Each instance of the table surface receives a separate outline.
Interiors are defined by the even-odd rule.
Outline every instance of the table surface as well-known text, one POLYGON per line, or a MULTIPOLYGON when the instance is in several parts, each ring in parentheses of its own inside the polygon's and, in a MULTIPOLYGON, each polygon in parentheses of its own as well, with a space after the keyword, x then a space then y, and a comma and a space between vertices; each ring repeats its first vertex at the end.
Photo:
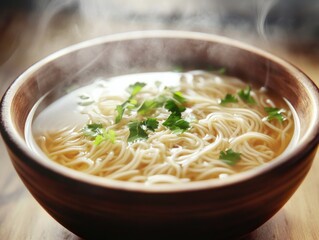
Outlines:
MULTIPOLYGON (((12 165, 7 153, 2 139, 0 137, 0 239, 8 239, 12 240, 27 239, 70 239, 80 239, 67 230, 46 213, 26 189, 16 173, 12 165)), ((267 222, 256 230, 243 239, 248 240, 264 240, 275 239, 306 240, 319 239, 319 154, 314 158, 314 163, 309 173, 297 191, 281 210, 267 222)), ((37 56, 33 56, 29 54, 29 60, 21 63, 19 48, 6 63, 5 61, 5 66, 0 64, 0 97, 11 80, 20 72, 34 61, 37 57, 42 56, 50 52, 54 48, 60 48, 73 42, 72 41, 60 43, 55 45, 49 50, 42 52, 37 56), (10 80, 4 81, 7 76, 10 80), (20 65, 15 69, 18 64, 20 60, 20 65)), ((303 55, 290 53, 279 48, 275 49, 269 49, 275 54, 288 60, 301 69, 307 74, 319 85, 319 77, 318 58, 312 58, 303 55)))

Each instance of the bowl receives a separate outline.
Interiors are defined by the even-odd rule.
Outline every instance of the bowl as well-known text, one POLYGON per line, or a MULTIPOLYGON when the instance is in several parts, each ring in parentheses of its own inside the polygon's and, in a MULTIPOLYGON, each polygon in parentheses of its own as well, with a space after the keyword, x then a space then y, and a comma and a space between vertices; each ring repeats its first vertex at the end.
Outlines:
POLYGON ((311 167, 317 148, 319 137, 319 95, 317 87, 307 76, 298 69, 285 61, 266 52, 236 41, 222 37, 202 33, 171 31, 146 31, 119 34, 98 38, 71 46, 49 56, 32 66, 11 84, 1 102, 1 132, 14 167, 25 185, 41 206, 62 225, 80 237, 91 239, 114 238, 161 238, 200 237, 212 239, 227 239, 241 237, 259 227, 275 214, 288 200, 302 182, 311 167), (186 183, 149 185, 104 179, 71 170, 42 157, 28 147, 25 132, 29 114, 40 99, 46 96, 45 105, 60 97, 60 89, 79 87, 101 77, 151 71, 164 71, 171 70, 173 66, 182 66, 186 68, 199 69, 226 67, 227 73, 250 83, 262 85, 270 89, 289 101, 296 112, 296 122, 300 122, 299 133, 292 148, 283 155, 265 166, 229 177, 222 180, 211 180, 186 183))

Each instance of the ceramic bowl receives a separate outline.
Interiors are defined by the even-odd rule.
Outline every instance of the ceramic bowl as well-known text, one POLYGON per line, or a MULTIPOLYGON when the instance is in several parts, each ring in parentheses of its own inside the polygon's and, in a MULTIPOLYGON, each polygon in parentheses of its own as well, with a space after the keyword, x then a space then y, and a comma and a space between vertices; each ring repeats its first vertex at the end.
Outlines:
MULTIPOLYGON (((319 95, 317 87, 307 76, 294 66, 281 59, 261 50, 227 38, 200 33, 169 31, 146 31, 107 36, 85 42, 69 47, 49 56, 32 66, 12 84, 2 99, 1 108, 1 132, 14 167, 27 188, 43 208, 62 225, 80 237, 91 239, 123 238, 155 238, 206 237, 210 239, 228 239, 242 236, 256 229, 274 215, 290 198, 304 179, 312 164, 319 138, 319 95), (181 184, 169 184, 149 185, 109 180, 74 171, 59 165, 34 153, 26 143, 25 128, 28 115, 40 98, 56 88, 80 86, 102 76, 111 76, 149 71, 164 71, 171 70, 173 66, 182 66, 186 68, 199 69, 226 67, 228 74, 253 84, 263 85, 289 101, 296 112, 296 122, 300 121, 300 133, 296 138, 295 145, 285 155, 260 168, 235 175, 223 180, 211 180, 181 184)), ((48 94, 47 104, 55 100, 60 94, 48 94)))

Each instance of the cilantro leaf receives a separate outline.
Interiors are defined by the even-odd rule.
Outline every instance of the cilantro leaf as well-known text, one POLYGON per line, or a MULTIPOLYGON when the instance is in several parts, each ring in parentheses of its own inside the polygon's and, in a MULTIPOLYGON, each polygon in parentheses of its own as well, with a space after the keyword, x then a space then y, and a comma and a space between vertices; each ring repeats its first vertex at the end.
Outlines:
POLYGON ((254 98, 250 95, 251 89, 250 85, 249 87, 248 85, 246 88, 241 90, 238 92, 238 96, 245 102, 247 103, 254 104, 256 103, 254 98))
POLYGON ((176 122, 181 119, 181 118, 180 114, 179 114, 175 112, 174 112, 172 113, 171 113, 169 117, 164 121, 162 125, 163 125, 169 128, 173 127, 175 122, 176 122))
POLYGON ((169 97, 164 94, 162 94, 152 100, 147 100, 142 103, 138 110, 138 113, 142 115, 146 115, 151 113, 156 110, 155 109, 163 106, 166 102, 168 98, 169 97))
POLYGON ((182 119, 180 113, 178 112, 172 112, 170 115, 163 124, 163 125, 171 130, 175 133, 181 133, 185 131, 190 128, 190 124, 186 120, 182 119))
POLYGON ((133 109, 137 107, 138 103, 136 99, 129 99, 126 104, 125 107, 127 107, 129 109, 133 109))
POLYGON ((115 119, 115 123, 118 123, 122 120, 123 116, 125 110, 126 102, 125 103, 121 105, 117 105, 116 108, 117 115, 115 119))
POLYGON ((183 96, 181 92, 177 91, 176 90, 173 94, 173 98, 178 102, 181 103, 181 104, 186 102, 186 100, 184 96, 183 96))
POLYGON ((156 128, 157 130, 159 123, 155 118, 149 118, 141 123, 145 126, 146 126, 146 128, 152 131, 155 131, 156 128))
POLYGON ((128 91, 131 95, 130 99, 131 98, 132 98, 138 93, 139 93, 146 84, 146 83, 137 82, 131 85, 129 85, 128 90, 128 91))
POLYGON ((281 122, 282 122, 286 119, 284 115, 282 114, 283 110, 283 109, 276 108, 270 107, 265 107, 264 110, 268 113, 267 120, 271 120, 276 119, 281 122))
POLYGON ((224 105, 228 103, 237 103, 238 101, 236 97, 230 94, 226 94, 226 97, 225 95, 224 99, 221 100, 220 105, 224 105))
POLYGON ((171 112, 174 113, 174 112, 179 114, 180 116, 181 112, 182 112, 186 110, 186 108, 185 107, 181 105, 177 105, 175 101, 173 100, 168 100, 165 105, 164 107, 171 112))
POLYGON ((128 125, 130 133, 129 135, 128 142, 133 142, 137 140, 141 140, 149 138, 148 137, 148 135, 147 130, 154 131, 155 131, 156 127, 157 129, 159 124, 158 121, 154 118, 148 118, 147 120, 143 121, 134 121, 129 123, 128 125))
POLYGON ((171 112, 170 116, 163 122, 163 126, 167 127, 175 133, 182 133, 187 130, 190 126, 189 122, 181 118, 181 113, 185 111, 186 109, 181 103, 185 102, 186 100, 185 99, 180 92, 176 92, 174 93, 173 94, 173 99, 171 99, 166 102, 164 107, 171 112))
POLYGON ((230 165, 235 165, 238 161, 239 159, 240 161, 240 157, 241 153, 235 152, 231 149, 229 149, 225 151, 221 151, 220 154, 219 159, 226 163, 230 165))
POLYGON ((126 108, 131 109, 135 108, 136 107, 138 103, 137 102, 134 98, 135 97, 137 93, 139 93, 146 84, 146 83, 137 82, 128 86, 128 92, 131 94, 127 101, 126 100, 123 104, 119 105, 116 106, 116 110, 117 114, 115 119, 115 123, 119 123, 122 120, 124 112, 126 108))
POLYGON ((101 124, 93 123, 91 124, 87 124, 82 130, 83 134, 86 136, 92 137, 96 137, 98 135, 102 133, 103 125, 101 124))
POLYGON ((158 102, 157 102, 154 100, 148 100, 144 101, 138 110, 138 113, 142 115, 145 115, 150 113, 154 111, 158 106, 158 102))
POLYGON ((189 122, 183 119, 180 119, 176 121, 174 126, 171 126, 170 129, 174 131, 172 132, 178 134, 185 132, 188 128, 189 130, 190 126, 189 122))
POLYGON ((169 92, 165 94, 162 94, 155 98, 151 100, 145 100, 141 105, 138 110, 138 113, 142 115, 146 115, 151 113, 155 111, 155 109, 167 104, 168 108, 167 109, 170 110, 171 112, 176 111, 182 112, 186 109, 182 106, 178 106, 187 101, 186 100, 184 96, 183 96, 181 92, 176 91, 172 93, 170 92, 169 92), (169 94, 172 94, 173 99, 167 100, 170 98, 169 94), (169 108, 173 108, 171 110, 169 108), (173 102, 175 101, 176 103, 173 102))
MULTIPOLYGON (((178 91, 174 90, 174 88, 165 87, 163 94, 160 95, 151 100, 146 100, 141 104, 134 98, 141 90, 146 84, 138 82, 129 86, 128 91, 131 94, 127 101, 122 104, 117 106, 116 109, 117 114, 116 116, 115 123, 120 122, 126 109, 137 108, 138 104, 137 114, 144 115, 152 114, 156 109, 156 108, 163 107, 172 113, 170 115, 163 124, 174 132, 179 133, 183 132, 190 127, 190 123, 187 121, 181 118, 181 113, 185 111, 186 107, 182 104, 186 102, 186 100, 182 93, 178 91)), ((133 142, 139 139, 148 139, 148 131, 155 131, 159 124, 155 118, 149 118, 143 121, 134 121, 129 123, 128 125, 130 132, 128 140, 129 142, 133 142)), ((96 140, 100 142, 100 137, 96 140)))
POLYGON ((143 139, 147 139, 148 138, 148 134, 146 132, 142 127, 142 123, 137 121, 133 121, 135 122, 130 122, 128 125, 130 133, 128 138, 128 142, 133 142, 137 140, 143 139))

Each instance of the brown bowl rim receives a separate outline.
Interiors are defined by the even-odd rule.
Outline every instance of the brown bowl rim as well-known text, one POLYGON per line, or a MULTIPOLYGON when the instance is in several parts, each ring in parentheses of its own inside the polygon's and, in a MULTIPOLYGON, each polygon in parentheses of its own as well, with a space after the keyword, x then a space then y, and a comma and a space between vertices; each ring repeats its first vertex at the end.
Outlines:
POLYGON ((130 191, 165 193, 199 190, 204 190, 210 188, 219 188, 251 180, 255 177, 269 172, 283 164, 293 161, 301 161, 317 147, 319 140, 319 90, 312 80, 305 75, 302 71, 292 64, 272 54, 251 45, 232 39, 225 37, 207 33, 170 30, 150 30, 146 31, 138 31, 122 33, 104 36, 82 42, 62 49, 50 55, 36 63, 29 68, 16 79, 9 87, 2 98, 1 102, 0 121, 0 130, 4 140, 8 148, 13 149, 14 153, 20 158, 26 158, 30 161, 40 165, 48 171, 63 176, 68 179, 107 188, 130 191), (266 58, 282 66, 298 80, 305 79, 301 82, 306 88, 312 99, 314 116, 305 136, 301 139, 300 144, 288 153, 266 165, 255 169, 234 175, 226 179, 221 180, 217 179, 184 183, 168 184, 148 185, 141 183, 134 183, 108 179, 90 175, 72 170, 51 161, 42 159, 31 150, 27 145, 23 137, 20 136, 14 127, 11 114, 11 103, 16 91, 18 90, 22 83, 43 66, 65 55, 83 48, 105 43, 119 41, 123 41, 147 38, 161 38, 188 39, 212 42, 217 42, 222 44, 229 45, 248 51, 266 58))

